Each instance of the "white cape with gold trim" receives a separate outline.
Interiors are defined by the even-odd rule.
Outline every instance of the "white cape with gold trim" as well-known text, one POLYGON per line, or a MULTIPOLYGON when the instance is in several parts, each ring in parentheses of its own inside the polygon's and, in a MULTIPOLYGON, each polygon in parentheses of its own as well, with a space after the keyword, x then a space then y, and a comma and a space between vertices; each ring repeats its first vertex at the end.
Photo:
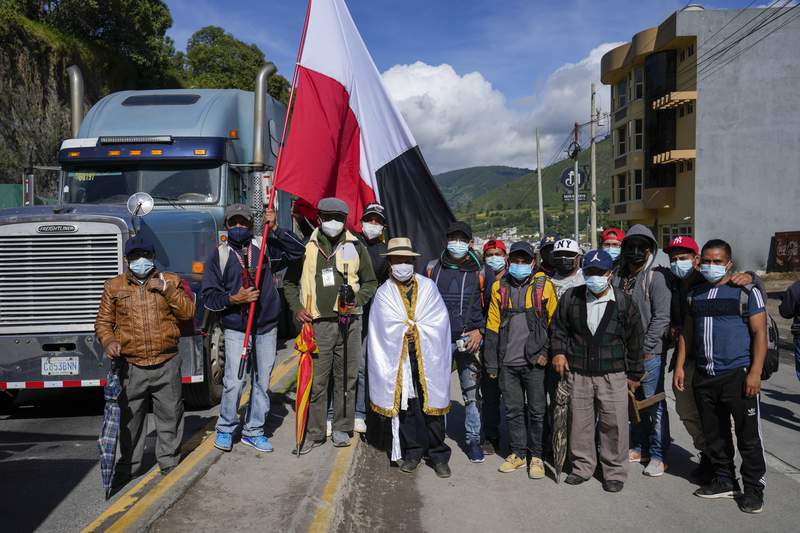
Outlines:
MULTIPOLYGON (((427 278, 416 274, 416 286, 412 314, 407 307, 397 285, 391 278, 377 290, 371 305, 368 332, 368 354, 369 396, 372 409, 378 413, 392 418, 393 436, 397 435, 399 410, 407 408, 407 398, 422 396, 424 413, 431 415, 444 415, 450 408, 450 383, 452 363, 451 336, 449 314, 434 282, 427 278), (405 340, 407 330, 415 336, 417 350, 416 357, 422 391, 414 391, 408 361, 408 346, 405 340)), ((395 451, 399 451, 399 440, 394 438, 392 459, 397 460, 395 451)))

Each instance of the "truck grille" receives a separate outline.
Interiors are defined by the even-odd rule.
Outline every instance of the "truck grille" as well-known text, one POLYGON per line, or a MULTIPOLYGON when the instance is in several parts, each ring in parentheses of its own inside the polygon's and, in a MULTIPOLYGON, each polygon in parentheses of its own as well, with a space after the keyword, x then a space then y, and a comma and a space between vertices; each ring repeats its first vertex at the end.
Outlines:
POLYGON ((118 227, 109 223, 87 222, 72 222, 65 224, 36 223, 0 225, 0 333, 22 333, 92 331, 105 281, 121 272, 122 265, 121 252, 122 235, 118 227))

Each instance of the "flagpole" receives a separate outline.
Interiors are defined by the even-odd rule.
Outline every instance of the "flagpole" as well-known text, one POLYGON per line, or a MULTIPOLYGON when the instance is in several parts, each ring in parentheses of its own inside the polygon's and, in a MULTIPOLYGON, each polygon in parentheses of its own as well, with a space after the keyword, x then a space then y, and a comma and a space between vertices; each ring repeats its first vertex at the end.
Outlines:
MULTIPOLYGON (((298 52, 291 83, 290 94, 284 121, 276 163, 269 192, 268 205, 268 210, 273 210, 277 179, 283 152, 284 142, 295 93, 300 62, 304 47, 310 14, 312 0, 308 0, 306 13, 298 52)), ((243 377, 249 355, 248 350, 255 312, 256 300, 249 304, 248 318, 238 372, 238 377, 241 381, 243 377)), ((260 248, 255 280, 255 288, 260 287, 267 240, 269 233, 269 224, 265 221, 264 228, 262 232, 263 237, 260 248)))

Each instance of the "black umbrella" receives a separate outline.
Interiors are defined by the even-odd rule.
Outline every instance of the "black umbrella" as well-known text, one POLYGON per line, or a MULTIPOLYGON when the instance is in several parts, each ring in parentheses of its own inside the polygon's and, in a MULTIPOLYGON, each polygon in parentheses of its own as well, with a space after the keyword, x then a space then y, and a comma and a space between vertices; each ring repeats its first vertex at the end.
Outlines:
POLYGON ((114 473, 115 459, 120 423, 120 407, 118 401, 121 390, 118 359, 114 359, 108 373, 104 391, 105 402, 103 423, 98 442, 101 458, 100 464, 101 468, 101 473, 106 499, 109 498, 114 473))
POLYGON ((559 381, 556 388, 555 401, 553 420, 553 435, 552 439, 553 459, 556 483, 560 482, 560 477, 567 454, 567 446, 569 404, 571 392, 569 382, 566 377, 562 377, 559 381))

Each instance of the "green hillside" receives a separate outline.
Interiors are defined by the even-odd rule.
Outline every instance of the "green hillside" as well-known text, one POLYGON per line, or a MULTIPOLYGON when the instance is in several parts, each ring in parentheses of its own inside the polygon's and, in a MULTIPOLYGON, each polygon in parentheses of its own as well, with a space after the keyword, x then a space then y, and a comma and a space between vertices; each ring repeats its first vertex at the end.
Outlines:
MULTIPOLYGON (((451 204, 458 217, 470 223, 478 236, 487 236, 501 233, 503 229, 516 226, 522 235, 531 235, 538 232, 538 201, 536 172, 532 171, 511 181, 499 185, 495 182, 490 190, 480 196, 457 205, 451 204)), ((572 160, 566 159, 542 169, 542 183, 546 230, 553 230, 566 234, 572 234, 574 222, 573 218, 572 203, 564 203, 562 196, 564 189, 560 182, 560 176, 563 169, 573 165, 572 160)), ((611 193, 610 182, 613 167, 611 138, 598 142, 597 149, 597 168, 598 224, 602 225, 608 213, 611 193)), ((587 148, 579 155, 579 165, 588 172, 590 152, 587 148)), ((589 209, 588 202, 580 204, 583 210, 581 224, 585 224, 589 209)))
POLYGON ((530 169, 517 168, 504 166, 480 166, 454 170, 433 176, 451 208, 456 209, 463 207, 476 198, 490 191, 495 187, 511 182, 531 172, 530 169))

